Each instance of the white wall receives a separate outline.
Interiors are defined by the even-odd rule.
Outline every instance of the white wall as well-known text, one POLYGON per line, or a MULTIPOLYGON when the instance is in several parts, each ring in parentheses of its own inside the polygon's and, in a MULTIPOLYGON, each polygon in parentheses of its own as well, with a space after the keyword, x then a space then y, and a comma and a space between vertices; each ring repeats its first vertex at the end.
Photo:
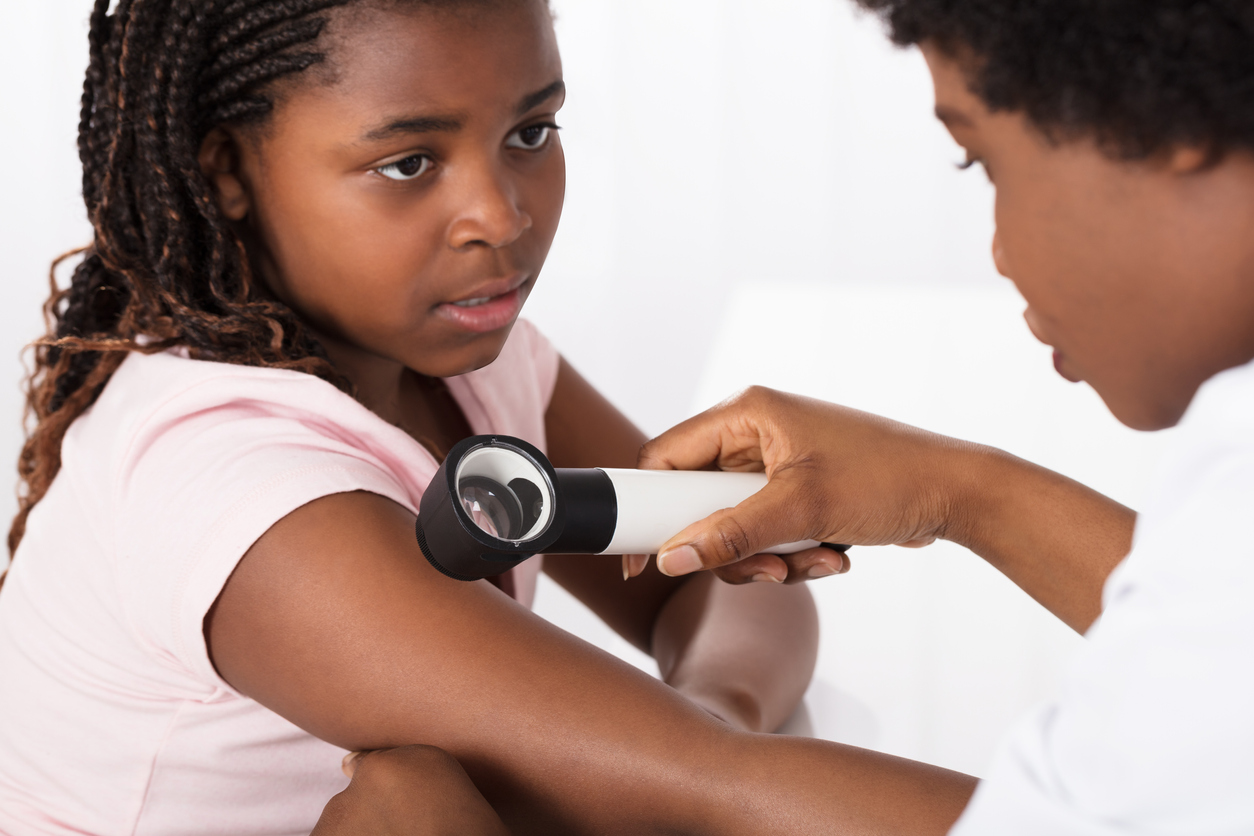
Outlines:
POLYGON ((6 535, 16 504, 11 486, 17 481, 12 468, 21 442, 20 420, 24 399, 18 388, 23 371, 18 357, 26 343, 43 333, 41 306, 48 296, 48 266, 56 255, 87 242, 91 238, 80 196, 81 171, 76 152, 78 102, 87 61, 86 21, 91 5, 85 0, 40 0, 36 2, 10 2, 5 5, 6 24, 0 31, 0 76, 9 81, 0 86, 0 248, 0 475, 0 527, 6 535))
MULTIPOLYGON (((919 55, 890 48, 874 21, 857 16, 843 0, 555 0, 571 98, 562 121, 571 185, 563 227, 529 312, 571 360, 651 433, 754 381, 872 408, 937 430, 996 443, 1070 473, 1132 504, 1161 442, 1117 427, 1090 392, 1058 381, 1017 317, 1018 301, 989 265, 991 190, 980 174, 954 171, 961 154, 931 117, 931 86, 919 55)), ((923 550, 857 549, 853 574, 814 585, 825 629, 819 676, 809 701, 817 733, 979 773, 1005 724, 1048 691, 1080 642, 984 564, 953 546, 923 550)), ((1 118, 0 217, 0 461, 13 461, 20 441, 17 353, 39 330, 47 261, 89 235, 80 204, 74 139, 88 0, 12 2, 0 38, 1 118)), ((540 611, 642 665, 647 664, 553 586, 542 587, 540 611)), ((6 491, 0 519, 13 510, 6 491)))
POLYGON ((920 56, 892 49, 873 20, 856 14, 848 0, 555 0, 571 98, 561 119, 570 166, 570 190, 565 219, 541 287, 528 310, 574 360, 651 433, 685 417, 732 287, 742 282, 809 281, 887 285, 987 283, 992 273, 986 255, 991 232, 990 189, 977 172, 961 176, 949 165, 962 157, 931 116, 931 84, 920 56))

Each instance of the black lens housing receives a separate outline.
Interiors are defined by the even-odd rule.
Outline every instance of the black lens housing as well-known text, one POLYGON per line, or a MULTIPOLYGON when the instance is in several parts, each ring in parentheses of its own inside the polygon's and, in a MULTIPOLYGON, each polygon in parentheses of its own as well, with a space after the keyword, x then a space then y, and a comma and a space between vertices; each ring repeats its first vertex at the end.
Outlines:
POLYGON ((492 435, 467 438, 453 447, 421 498, 415 532, 422 552, 434 568, 449 577, 467 582, 503 574, 536 554, 598 554, 610 545, 617 521, 617 506, 613 483, 603 471, 592 469, 555 469, 541 451, 525 441, 508 436, 492 435), (462 505, 460 488, 481 486, 491 481, 475 475, 466 476, 458 483, 462 462, 475 451, 497 448, 522 457, 535 470, 534 477, 546 487, 548 496, 536 496, 536 483, 523 480, 494 483, 510 489, 526 519, 516 527, 514 508, 508 508, 512 528, 526 529, 539 514, 528 514, 528 506, 547 500, 549 517, 542 529, 521 540, 500 539, 483 530, 462 505))

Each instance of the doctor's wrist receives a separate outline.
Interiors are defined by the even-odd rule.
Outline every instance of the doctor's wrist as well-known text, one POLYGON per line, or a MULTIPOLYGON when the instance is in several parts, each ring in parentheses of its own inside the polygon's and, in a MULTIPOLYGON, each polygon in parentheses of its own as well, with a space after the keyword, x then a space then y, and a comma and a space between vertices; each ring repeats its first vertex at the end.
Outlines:
POLYGON ((1005 513, 1007 493, 1014 491, 1016 482, 1024 478, 1015 463, 1027 464, 1001 450, 987 446, 964 443, 949 451, 942 466, 940 508, 936 537, 962 546, 978 554, 984 554, 995 539, 1002 525, 1001 518, 1005 513))

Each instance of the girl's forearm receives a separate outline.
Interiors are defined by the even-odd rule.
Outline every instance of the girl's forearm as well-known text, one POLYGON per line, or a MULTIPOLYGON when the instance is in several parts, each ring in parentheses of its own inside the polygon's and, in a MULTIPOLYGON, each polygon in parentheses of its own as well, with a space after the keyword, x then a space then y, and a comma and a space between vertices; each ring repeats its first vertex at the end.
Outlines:
MULTIPOLYGON (((205 625, 214 666, 235 689, 331 744, 354 750, 389 748, 421 743, 439 747, 456 758, 511 831, 520 834, 620 834, 677 833, 718 836, 767 833, 944 833, 943 820, 957 818, 971 780, 940 770, 816 740, 738 732, 700 711, 675 691, 522 609, 488 584, 460 583, 413 559, 413 515, 377 495, 363 493, 328 496, 302 507, 271 528, 239 563, 205 625)), ((677 637, 667 666, 671 679, 687 689, 724 679, 760 704, 761 727, 802 694, 813 658, 813 622, 806 626, 795 588, 774 586, 728 587, 707 577, 704 595, 717 588, 703 619, 684 604, 689 596, 700 600, 703 587, 683 585, 663 606, 658 646, 677 637), (780 632, 795 636, 792 654, 773 649, 780 632), (727 615, 736 611, 753 614, 743 632, 727 615), (762 659, 761 646, 790 663, 762 659), (758 672, 735 679, 736 668, 758 672), (788 687, 772 690, 772 676, 788 687)))
POLYGON ((770 732, 779 727, 795 710, 813 674, 817 652, 818 630, 817 612, 806 587, 757 584, 730 586, 706 574, 693 577, 666 602, 656 621, 653 636, 653 650, 664 680, 697 704, 736 727, 747 731, 770 732))

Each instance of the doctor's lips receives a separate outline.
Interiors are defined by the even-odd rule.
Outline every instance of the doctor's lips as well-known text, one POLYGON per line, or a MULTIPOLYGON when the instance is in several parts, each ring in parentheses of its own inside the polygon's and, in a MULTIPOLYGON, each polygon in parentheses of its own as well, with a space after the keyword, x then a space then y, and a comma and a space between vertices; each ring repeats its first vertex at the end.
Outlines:
POLYGON ((435 313, 453 324, 466 330, 478 333, 486 333, 505 327, 513 322, 521 311, 524 300, 523 290, 529 278, 526 274, 517 274, 507 278, 484 283, 454 300, 437 305, 435 313))
POLYGON ((1052 362, 1057 373, 1066 380, 1073 383, 1080 383, 1082 378, 1066 370, 1067 358, 1061 351, 1054 347, 1050 340, 1044 336, 1034 311, 1029 307, 1024 312, 1024 319, 1030 331, 1037 340, 1053 349, 1052 362))
POLYGON ((1073 383, 1077 383, 1081 382, 1081 378, 1065 370, 1065 365, 1066 358, 1060 351, 1056 350, 1053 353, 1053 363, 1057 373, 1066 380, 1073 383))

